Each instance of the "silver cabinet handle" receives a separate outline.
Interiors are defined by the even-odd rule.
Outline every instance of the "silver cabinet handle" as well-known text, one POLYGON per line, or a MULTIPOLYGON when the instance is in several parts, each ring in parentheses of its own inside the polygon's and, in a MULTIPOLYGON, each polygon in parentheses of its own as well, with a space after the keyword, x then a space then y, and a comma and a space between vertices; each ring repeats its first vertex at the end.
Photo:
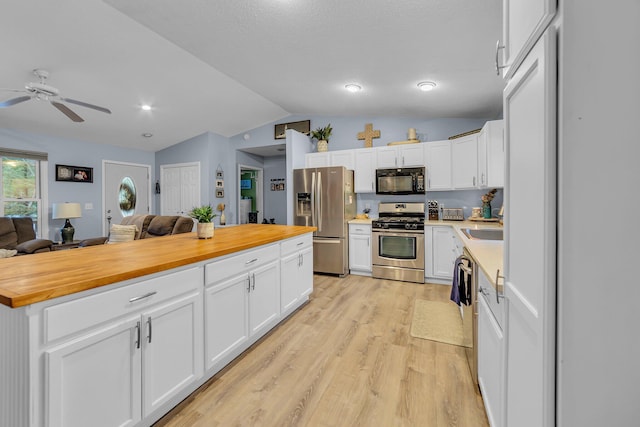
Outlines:
POLYGON ((259 258, 255 258, 249 261, 245 262, 245 265, 248 265, 253 263, 257 261, 258 259, 259 258))
POLYGON ((156 292, 158 291, 153 291, 143 295, 139 296, 129 299, 130 304, 131 303, 144 299, 148 298, 158 293, 156 292))
POLYGON ((151 343, 152 339, 152 322, 151 317, 148 317, 147 321, 148 337, 147 335, 148 341, 148 343, 151 343))
POLYGON ((482 295, 487 296, 490 294, 482 287, 479 287, 479 290, 478 290, 482 295))
POLYGON ((252 290, 255 290, 255 273, 252 274, 253 278, 252 290))
POLYGON ((300 246, 304 244, 306 242, 300 242, 296 245, 299 246, 300 246))
POLYGON ((251 289, 251 278, 249 274, 248 273, 247 280, 248 283, 247 288, 247 292, 250 293, 251 289))
POLYGON ((370 247, 370 239, 368 236, 367 241, 367 246, 370 247))
POLYGON ((505 46, 500 44, 500 40, 497 40, 496 44, 495 57, 495 65, 496 73, 499 77, 500 73, 500 69, 508 67, 505 65, 499 65, 499 50, 505 48, 505 46))
POLYGON ((137 349, 141 348, 140 347, 140 328, 141 324, 140 321, 138 321, 136 327, 136 339, 135 344, 137 349))
POLYGON ((473 180, 473 186, 476 186, 476 178, 474 175, 473 180))
POLYGON ((504 294, 501 294, 499 290, 498 280, 501 278, 504 279, 504 276, 502 276, 498 273, 500 273, 500 269, 498 269, 496 273, 496 277, 495 281, 496 287, 496 300, 498 304, 500 303, 500 299, 503 298, 504 298, 504 294))

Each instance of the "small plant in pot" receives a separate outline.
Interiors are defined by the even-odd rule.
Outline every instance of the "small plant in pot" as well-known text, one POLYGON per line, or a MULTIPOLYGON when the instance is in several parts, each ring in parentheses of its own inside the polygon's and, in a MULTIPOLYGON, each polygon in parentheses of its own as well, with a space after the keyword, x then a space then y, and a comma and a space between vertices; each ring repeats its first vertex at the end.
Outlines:
POLYGON ((328 146, 329 138, 331 137, 332 129, 331 125, 329 124, 323 128, 320 127, 310 132, 311 138, 318 140, 317 151, 319 152, 328 151, 328 146))
POLYGON ((213 219, 217 216, 210 205, 204 205, 199 207, 195 207, 189 212, 189 216, 197 220, 198 221, 197 228, 197 235, 199 239, 208 239, 213 237, 214 233, 214 228, 213 219))

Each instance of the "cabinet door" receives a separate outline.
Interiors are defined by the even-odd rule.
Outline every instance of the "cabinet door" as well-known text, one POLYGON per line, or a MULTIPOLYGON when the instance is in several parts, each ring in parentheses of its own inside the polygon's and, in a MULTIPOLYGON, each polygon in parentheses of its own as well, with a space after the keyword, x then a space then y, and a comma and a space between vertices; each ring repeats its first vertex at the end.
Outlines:
POLYGON ((504 425, 503 420, 504 398, 503 394, 504 388, 504 365, 503 360, 504 348, 504 339, 502 330, 499 326, 485 301, 484 297, 478 296, 478 347, 477 351, 478 357, 478 381, 489 421, 491 427, 499 427, 504 425))
POLYGON ((391 147, 387 146, 388 147, 380 147, 376 148, 376 162, 377 168, 392 168, 399 167, 397 156, 397 151, 396 147, 392 146, 391 147))
POLYGON ((505 175, 505 155, 504 132, 504 121, 502 120, 487 122, 488 127, 487 150, 487 185, 490 187, 504 187, 505 175))
POLYGON ((454 233, 451 227, 447 226, 432 226, 433 251, 432 255, 433 263, 433 277, 448 279, 453 279, 453 274, 454 264, 456 256, 455 237, 454 233))
POLYGON ((143 416, 146 416, 173 397, 188 385, 202 376, 203 370, 203 350, 202 339, 203 333, 202 300, 200 291, 196 291, 179 298, 167 304, 143 313, 142 318, 144 329, 142 340, 143 344, 143 416))
POLYGON ((322 152, 320 153, 307 153, 305 156, 305 167, 309 168, 322 167, 326 167, 330 166, 330 152, 322 152))
POLYGON ((453 180, 453 189, 465 189, 476 188, 477 184, 477 135, 473 134, 465 137, 458 138, 452 141, 452 158, 453 180))
POLYGON ((428 190, 448 190, 452 189, 452 154, 450 141, 439 141, 437 142, 428 142, 426 148, 427 162, 428 190))
POLYGON ((330 166, 342 166, 349 170, 354 170, 355 168, 354 154, 353 150, 342 150, 338 151, 330 152, 330 166))
POLYGON ((367 235, 363 234, 350 234, 349 239, 349 266, 350 270, 371 273, 372 269, 371 252, 371 234, 367 235))
POLYGON ((505 426, 554 426, 555 357, 556 233, 556 151, 556 41, 553 29, 549 28, 522 64, 504 91, 506 163, 505 209, 506 215, 504 241, 504 288, 507 318, 505 331, 507 347, 506 355, 508 408, 505 426))
POLYGON ((251 290, 249 294, 249 314, 250 336, 261 335, 268 331, 279 319, 280 311, 280 278, 279 261, 273 261, 250 272, 251 286, 251 290))
POLYGON ((205 289, 205 351, 206 369, 210 371, 218 362, 244 345, 249 338, 248 313, 249 275, 245 273, 215 284, 205 289))
POLYGON ((306 300, 309 295, 313 292, 313 248, 310 246, 300 251, 300 260, 299 277, 298 279, 301 299, 306 300))
POLYGON ((300 264, 300 252, 295 252, 281 259, 281 302, 280 304, 281 312, 284 313, 288 311, 297 305, 301 296, 298 282, 299 278, 298 279, 300 264))
POLYGON ((374 193, 375 191, 376 150, 369 148, 354 150, 355 152, 354 184, 356 193, 374 193))
POLYGON ((526 56, 553 18, 556 12, 557 0, 532 0, 528 1, 514 0, 503 0, 503 29, 504 49, 503 60, 506 67, 505 77, 510 78, 516 71, 526 56))
POLYGON ((50 350, 45 353, 45 359, 47 376, 45 396, 46 417, 49 421, 48 427, 80 427, 93 426, 97 427, 132 426, 141 420, 141 377, 140 316, 135 315, 106 328, 98 330, 72 342, 50 350))
POLYGON ((488 184, 487 163, 487 158, 488 154, 487 149, 488 144, 489 134, 488 126, 485 124, 481 131, 478 135, 477 140, 477 166, 478 188, 486 188, 488 184))
POLYGON ((425 149, 423 143, 417 143, 413 144, 401 145, 397 147, 398 153, 397 155, 398 159, 398 164, 404 167, 425 167, 425 149))

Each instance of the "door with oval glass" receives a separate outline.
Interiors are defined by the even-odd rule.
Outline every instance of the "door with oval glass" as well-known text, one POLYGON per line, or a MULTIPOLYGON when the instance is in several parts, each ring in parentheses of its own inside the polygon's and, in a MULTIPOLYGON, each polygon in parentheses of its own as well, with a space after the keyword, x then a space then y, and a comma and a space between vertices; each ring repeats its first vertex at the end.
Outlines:
POLYGON ((150 165, 144 165, 118 162, 104 161, 104 182, 103 195, 104 199, 103 222, 103 234, 107 235, 109 228, 109 224, 119 224, 123 217, 135 214, 145 214, 150 213, 150 165))

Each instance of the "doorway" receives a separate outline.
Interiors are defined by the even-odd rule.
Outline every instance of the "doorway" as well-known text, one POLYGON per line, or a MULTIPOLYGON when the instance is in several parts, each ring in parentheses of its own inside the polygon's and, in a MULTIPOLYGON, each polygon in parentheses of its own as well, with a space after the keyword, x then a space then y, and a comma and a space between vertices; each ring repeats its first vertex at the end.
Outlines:
POLYGON ((150 214, 150 174, 151 166, 147 165, 127 163, 104 160, 103 165, 104 174, 103 191, 103 208, 102 223, 103 235, 107 235, 111 224, 120 224, 123 217, 135 214, 150 214))
POLYGON ((243 224, 251 222, 262 223, 264 215, 263 210, 263 169, 251 166, 243 165, 238 165, 238 205, 237 209, 238 215, 238 224, 243 224))

